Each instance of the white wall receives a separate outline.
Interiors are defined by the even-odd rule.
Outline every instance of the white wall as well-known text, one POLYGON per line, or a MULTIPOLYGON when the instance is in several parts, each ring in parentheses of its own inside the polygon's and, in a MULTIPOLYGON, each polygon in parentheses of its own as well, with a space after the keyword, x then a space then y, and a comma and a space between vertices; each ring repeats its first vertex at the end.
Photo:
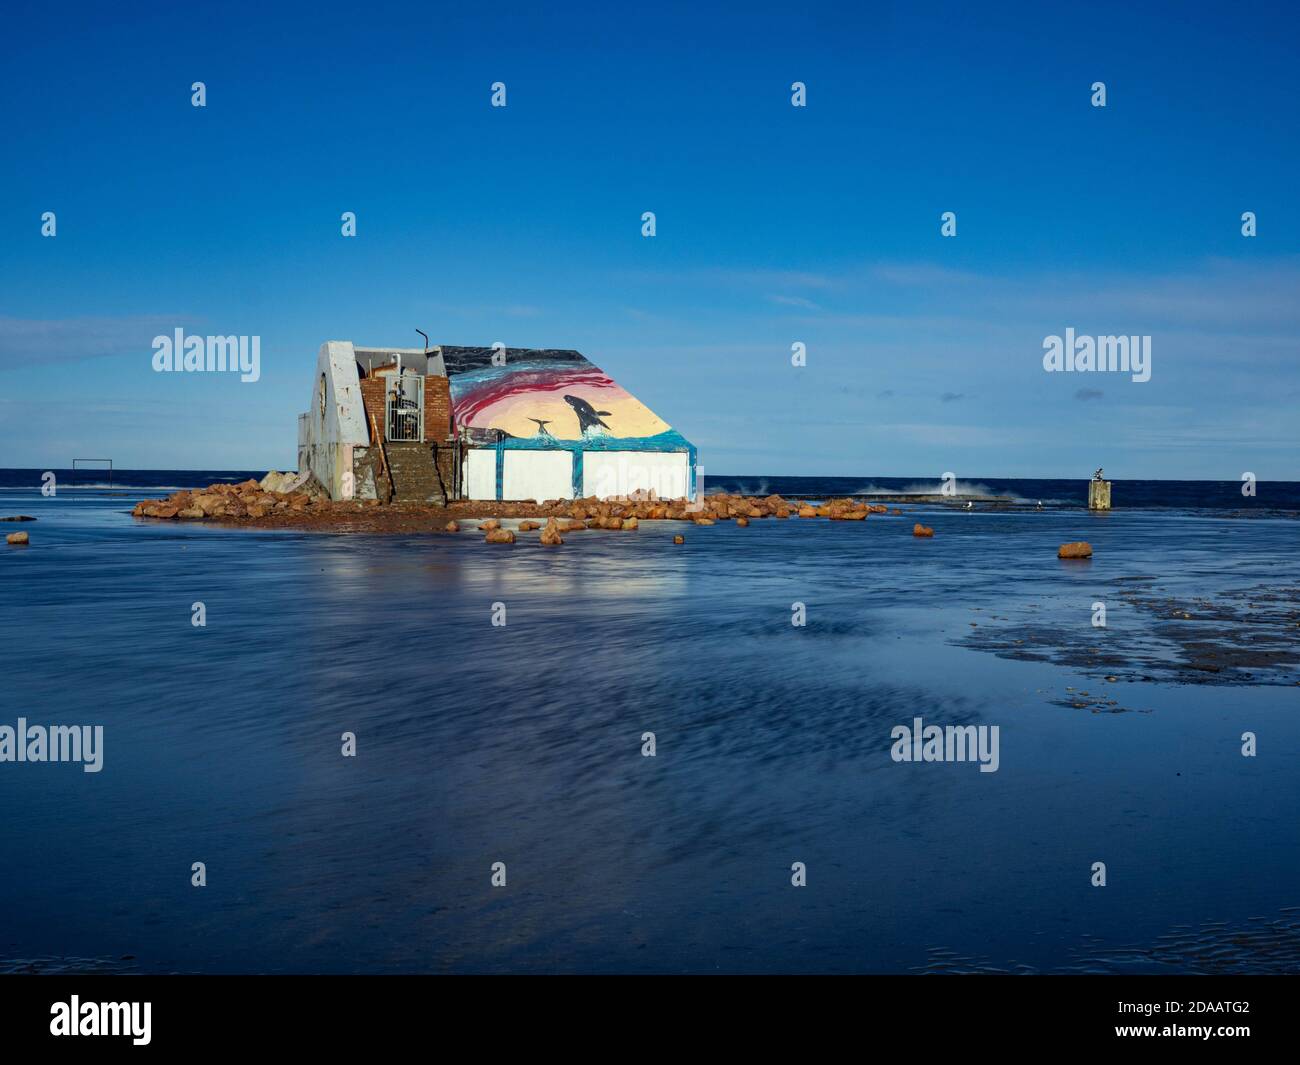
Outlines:
POLYGON ((567 450, 541 451, 507 450, 504 455, 502 484, 504 500, 530 500, 543 501, 562 498, 573 498, 572 477, 573 454, 567 450))
POLYGON ((369 444, 369 434, 363 415, 358 373, 352 343, 335 341, 321 344, 313 384, 311 407, 298 420, 299 471, 310 470, 335 499, 352 498, 353 448, 369 444), (325 391, 322 411, 322 387, 325 391))
POLYGON ((496 450, 488 448, 466 450, 463 483, 463 492, 468 499, 490 500, 496 498, 496 450))
POLYGON ((687 498, 689 485, 689 455, 684 452, 645 452, 629 451, 605 452, 587 451, 583 458, 583 495, 604 498, 624 496, 639 490, 654 490, 661 499, 687 498))

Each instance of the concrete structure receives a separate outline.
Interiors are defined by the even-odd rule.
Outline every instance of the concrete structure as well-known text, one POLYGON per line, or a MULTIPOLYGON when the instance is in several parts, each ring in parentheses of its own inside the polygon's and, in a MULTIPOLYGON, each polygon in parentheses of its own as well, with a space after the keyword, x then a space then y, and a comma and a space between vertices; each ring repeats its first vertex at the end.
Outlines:
POLYGON ((1111 510, 1111 481, 1094 480, 1089 482, 1088 506, 1090 510, 1111 510))
POLYGON ((611 498, 641 493, 664 499, 695 499, 697 456, 695 447, 575 350, 444 347, 425 349, 365 348, 340 340, 321 345, 310 410, 299 416, 299 470, 310 470, 336 499, 355 498, 437 503, 456 498, 492 500, 542 500, 591 496, 611 498))

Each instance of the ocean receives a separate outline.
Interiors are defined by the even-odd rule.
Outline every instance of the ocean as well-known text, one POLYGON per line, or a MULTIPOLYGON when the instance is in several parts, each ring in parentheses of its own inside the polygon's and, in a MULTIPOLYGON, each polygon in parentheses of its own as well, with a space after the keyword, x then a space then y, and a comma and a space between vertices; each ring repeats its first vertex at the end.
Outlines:
MULTIPOLYGON (((1088 513, 1085 481, 961 479, 957 491, 982 499, 969 511, 921 503, 861 522, 770 520, 700 527, 643 521, 638 532, 576 532, 559 548, 485 546, 479 534, 343 535, 134 520, 137 499, 259 472, 115 471, 58 471, 58 495, 41 495, 41 471, 0 470, 0 517, 29 514, 30 547, 0 547, 0 725, 102 725, 102 767, 0 761, 0 971, 251 972, 1285 972, 1300 967, 1300 662, 1300 483, 1261 482, 1245 497, 1240 483, 1114 481, 1114 512, 1088 513), (894 760, 893 729, 927 724, 998 727, 999 766, 894 760), (1057 545, 1082 538, 1095 548, 1091 562, 1057 560, 1057 545), (935 528, 932 541, 911 536, 914 519, 935 528), (355 735, 356 757, 342 757, 343 733, 355 735)), ((805 497, 938 491, 935 478, 706 477, 706 489, 805 497)))

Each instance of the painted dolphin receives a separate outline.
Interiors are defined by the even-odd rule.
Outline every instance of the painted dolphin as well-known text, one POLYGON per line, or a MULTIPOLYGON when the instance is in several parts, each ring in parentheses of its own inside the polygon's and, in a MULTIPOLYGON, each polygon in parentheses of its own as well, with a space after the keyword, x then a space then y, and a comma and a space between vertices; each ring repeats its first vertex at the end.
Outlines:
POLYGON ((607 411, 596 411, 590 403, 578 397, 570 395, 563 396, 564 401, 572 407, 579 420, 580 432, 585 435, 591 430, 598 426, 608 430, 609 426, 601 420, 601 416, 610 416, 611 412, 607 411))

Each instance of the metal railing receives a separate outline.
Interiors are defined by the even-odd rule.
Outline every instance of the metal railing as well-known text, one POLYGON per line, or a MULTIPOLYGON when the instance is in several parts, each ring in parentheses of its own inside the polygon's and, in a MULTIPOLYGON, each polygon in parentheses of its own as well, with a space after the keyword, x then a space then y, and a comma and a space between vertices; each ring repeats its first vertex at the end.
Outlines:
POLYGON ((389 378, 385 395, 385 437, 386 441, 407 442, 424 440, 424 377, 416 375, 405 374, 389 378))

